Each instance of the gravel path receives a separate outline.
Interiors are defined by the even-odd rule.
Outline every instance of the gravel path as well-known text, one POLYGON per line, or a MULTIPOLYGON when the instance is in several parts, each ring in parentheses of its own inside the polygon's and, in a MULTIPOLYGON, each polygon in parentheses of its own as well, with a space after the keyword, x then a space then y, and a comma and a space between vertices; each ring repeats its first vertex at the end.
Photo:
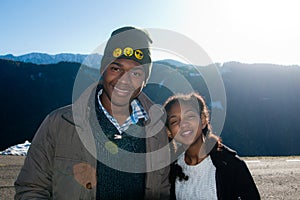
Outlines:
MULTIPOLYGON (((296 157, 247 157, 243 158, 246 162, 253 176, 261 195, 262 199, 281 200, 300 200, 300 156, 296 157)), ((0 156, 0 199, 7 200, 13 199, 14 191, 13 184, 23 164, 25 156, 0 156)))
POLYGON ((300 200, 300 157, 261 157, 257 158, 244 158, 247 162, 247 164, 253 176, 261 195, 261 199, 284 200, 300 200))

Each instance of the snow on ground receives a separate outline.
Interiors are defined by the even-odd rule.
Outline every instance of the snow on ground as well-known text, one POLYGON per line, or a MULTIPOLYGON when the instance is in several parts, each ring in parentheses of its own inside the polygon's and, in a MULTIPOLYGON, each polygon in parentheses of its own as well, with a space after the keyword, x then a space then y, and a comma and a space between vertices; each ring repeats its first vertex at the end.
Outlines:
POLYGON ((12 146, 3 151, 0 151, 0 155, 11 155, 26 156, 27 154, 27 152, 31 144, 30 142, 26 141, 22 144, 20 144, 12 146))

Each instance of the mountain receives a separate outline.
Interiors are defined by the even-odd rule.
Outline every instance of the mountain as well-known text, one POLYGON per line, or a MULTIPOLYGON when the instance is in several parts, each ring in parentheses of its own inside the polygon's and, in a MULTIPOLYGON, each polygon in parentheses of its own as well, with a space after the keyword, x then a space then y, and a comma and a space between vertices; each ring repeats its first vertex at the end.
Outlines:
POLYGON ((50 55, 45 53, 31 53, 19 56, 15 56, 11 54, 4 55, 0 55, 0 58, 15 61, 19 61, 27 63, 42 64, 55 64, 61 62, 74 62, 84 64, 90 67, 97 68, 99 68, 102 57, 101 55, 97 54, 89 54, 91 55, 80 54, 62 53, 54 55, 50 55))
POLYGON ((231 146, 235 146, 238 150, 243 152, 250 148, 257 154, 262 151, 264 155, 291 155, 295 154, 299 155, 300 149, 297 150, 298 142, 300 138, 300 105, 299 101, 300 95, 300 66, 287 66, 268 64, 243 64, 236 62, 229 62, 222 66, 227 72, 222 75, 226 90, 227 102, 227 114, 224 128, 222 134, 222 138, 231 146))
MULTIPOLYGON (((18 56, 16 56, 12 55, 14 54, 0 55, 0 59, 5 59, 15 61, 19 61, 27 63, 42 64, 55 64, 61 62, 75 62, 87 65, 87 66, 95 68, 99 68, 101 63, 102 55, 96 54, 79 54, 63 53, 52 55, 44 53, 30 53, 18 56)), ((166 64, 178 67, 185 66, 187 65, 183 63, 175 60, 169 59, 164 59, 157 62, 161 64, 166 64)))
MULTIPOLYGON (((300 150, 297 143, 300 139, 300 126, 299 122, 300 116, 300 66, 284 66, 268 64, 245 64, 237 62, 229 62, 219 66, 218 69, 223 79, 226 92, 227 105, 217 100, 211 103, 210 94, 203 74, 209 74, 210 66, 200 66, 196 67, 186 66, 175 66, 166 62, 154 62, 151 77, 144 90, 155 103, 161 104, 171 95, 176 92, 194 90, 202 94, 211 108, 221 111, 227 107, 225 124, 221 134, 223 142, 243 156, 266 155, 270 156, 289 155, 300 155, 300 150)), ((80 63, 62 62, 54 64, 41 65, 0 59, 0 83, 1 103, 0 122, 2 128, 0 134, 0 151, 14 145, 22 143, 28 139, 30 143, 41 122, 48 113, 57 108, 72 103, 72 95, 76 89, 77 96, 89 85, 99 79, 99 70, 82 65, 80 63)))
POLYGON ((165 60, 160 60, 156 62, 160 64, 165 64, 176 67, 182 67, 187 65, 183 63, 175 60, 169 59, 163 59, 165 60))
MULTIPOLYGON (((0 149, 4 149, 10 146, 21 143, 27 140, 31 140, 34 133, 45 116, 54 109, 69 104, 72 100, 72 94, 73 84, 81 64, 77 63, 73 63, 61 62, 56 64, 42 65, 38 65, 31 63, 27 63, 0 59, 0 79, 1 107, 0 118, 2 129, 0 133, 1 137, 0 145, 0 149)), ((89 68, 90 71, 96 70, 94 73, 99 70, 89 68)))

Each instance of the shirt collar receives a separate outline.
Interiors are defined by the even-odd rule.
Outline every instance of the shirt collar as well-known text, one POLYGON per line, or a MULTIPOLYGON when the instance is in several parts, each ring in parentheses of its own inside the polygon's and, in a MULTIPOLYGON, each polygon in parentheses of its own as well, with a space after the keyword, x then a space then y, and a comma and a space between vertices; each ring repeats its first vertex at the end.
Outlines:
POLYGON ((144 119, 145 121, 149 119, 148 115, 144 109, 141 104, 137 99, 133 99, 131 103, 132 113, 124 123, 123 125, 120 125, 114 117, 110 115, 110 114, 103 106, 101 102, 100 97, 102 93, 103 89, 100 89, 97 95, 97 99, 101 110, 103 110, 103 111, 106 116, 111 122, 118 130, 120 134, 124 131, 128 129, 131 124, 136 124, 139 120, 140 119, 144 119))

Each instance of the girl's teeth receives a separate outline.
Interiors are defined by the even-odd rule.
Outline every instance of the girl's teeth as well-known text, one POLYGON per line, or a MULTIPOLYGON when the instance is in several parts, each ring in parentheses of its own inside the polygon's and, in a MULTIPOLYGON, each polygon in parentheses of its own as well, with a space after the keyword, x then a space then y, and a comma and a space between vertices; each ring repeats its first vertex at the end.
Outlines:
POLYGON ((187 135, 191 133, 191 131, 186 131, 181 134, 183 135, 187 135))

